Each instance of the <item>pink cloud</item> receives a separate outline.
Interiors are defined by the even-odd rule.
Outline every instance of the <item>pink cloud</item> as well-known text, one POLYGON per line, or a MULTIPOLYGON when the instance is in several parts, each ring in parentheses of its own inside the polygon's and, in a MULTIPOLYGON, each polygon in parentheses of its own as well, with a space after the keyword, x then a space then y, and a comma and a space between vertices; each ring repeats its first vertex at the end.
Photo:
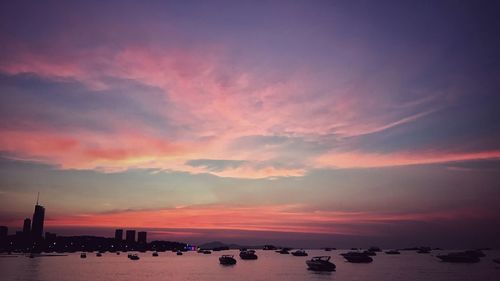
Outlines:
POLYGON ((337 152, 333 151, 329 153, 319 156, 316 160, 316 164, 320 167, 343 168, 362 168, 385 167, 400 166, 422 164, 431 164, 462 161, 477 160, 500 159, 500 151, 495 151, 469 152, 454 152, 454 153, 438 151, 426 151, 404 152, 382 154, 353 151, 349 152, 337 152))
MULTIPOLYGON (((413 122, 434 112, 434 107, 411 114, 405 113, 439 99, 432 95, 398 106, 391 102, 390 96, 365 94, 374 90, 381 91, 379 82, 355 83, 315 73, 306 67, 297 70, 263 69, 234 63, 222 47, 208 44, 189 48, 171 47, 162 49, 139 45, 130 45, 112 50, 102 48, 68 51, 61 54, 35 52, 21 45, 5 60, 0 63, 0 71, 11 75, 31 73, 54 80, 69 79, 79 81, 91 89, 102 89, 116 86, 107 77, 130 80, 160 89, 169 105, 165 110, 154 108, 160 116, 182 129, 174 135, 169 132, 153 132, 142 129, 146 125, 134 120, 117 120, 110 115, 103 115, 115 128, 113 134, 83 131, 71 133, 55 133, 51 130, 31 131, 2 131, 1 149, 19 158, 47 162, 63 168, 94 169, 109 171, 121 171, 132 168, 147 168, 201 173, 206 172, 225 177, 266 178, 285 176, 303 176, 311 168, 372 166, 377 164, 389 167, 391 160, 400 163, 427 163, 413 158, 396 160, 391 156, 356 153, 318 155, 316 151, 303 151, 300 157, 288 161, 297 161, 297 168, 286 168, 270 165, 260 165, 278 158, 287 158, 287 152, 275 147, 265 146, 242 150, 228 149, 233 142, 242 137, 253 135, 298 137, 315 141, 326 135, 334 135, 343 138, 374 133, 413 122), (210 171, 185 165, 189 159, 209 159, 246 160, 248 164, 222 171, 210 171), (133 126, 141 129, 128 132, 125 128, 133 126)), ((157 98, 138 91, 133 97, 149 104, 157 103, 157 98)), ((43 128, 50 128, 50 124, 41 124, 43 128)), ((72 114, 63 110, 60 114, 72 114)))
POLYGON ((85 214, 53 217, 47 222, 48 226, 122 227, 148 228, 193 229, 264 231, 327 234, 351 234, 362 235, 378 233, 366 233, 372 224, 387 224, 412 221, 434 221, 484 217, 485 213, 479 210, 452 210, 436 212, 416 213, 388 213, 325 211, 305 211, 296 205, 276 205, 274 206, 201 206, 181 207, 169 209, 85 214))

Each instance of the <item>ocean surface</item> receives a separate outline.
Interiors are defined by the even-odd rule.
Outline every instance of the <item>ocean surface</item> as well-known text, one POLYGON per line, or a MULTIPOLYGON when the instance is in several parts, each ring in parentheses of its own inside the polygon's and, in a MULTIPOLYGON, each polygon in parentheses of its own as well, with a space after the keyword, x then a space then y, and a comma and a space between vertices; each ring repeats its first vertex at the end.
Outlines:
POLYGON ((151 252, 139 253, 140 260, 134 261, 128 259, 126 254, 104 253, 102 257, 96 257, 95 253, 88 253, 86 259, 81 259, 78 253, 57 257, 43 257, 29 258, 21 255, 17 257, 0 257, 0 280, 17 280, 38 281, 52 280, 56 281, 69 280, 73 281, 104 280, 132 280, 136 281, 147 280, 229 280, 233 281, 250 280, 343 280, 347 281, 360 280, 379 281, 377 280, 436 281, 452 280, 457 281, 500 281, 500 267, 491 260, 500 257, 500 251, 485 251, 486 255, 478 264, 453 264, 440 262, 434 255, 442 252, 435 251, 431 254, 420 254, 403 250, 400 255, 388 255, 379 252, 371 264, 353 264, 345 262, 339 253, 346 252, 341 250, 327 252, 320 250, 308 250, 309 257, 297 257, 290 255, 283 255, 270 251, 257 250, 259 258, 255 260, 241 260, 238 255, 238 251, 230 251, 214 252, 210 255, 193 252, 187 252, 181 257, 172 252, 161 252, 159 257, 152 257, 151 252), (305 260, 319 255, 330 255, 338 270, 330 273, 317 273, 307 270, 305 260), (238 263, 233 266, 223 266, 219 264, 218 257, 223 254, 234 254, 238 263))

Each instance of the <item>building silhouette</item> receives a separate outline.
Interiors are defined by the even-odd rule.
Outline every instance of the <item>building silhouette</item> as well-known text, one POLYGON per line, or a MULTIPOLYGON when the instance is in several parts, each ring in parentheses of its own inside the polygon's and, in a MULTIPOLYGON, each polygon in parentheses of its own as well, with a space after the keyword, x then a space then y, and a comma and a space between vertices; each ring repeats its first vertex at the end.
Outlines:
POLYGON ((147 244, 147 232, 143 231, 139 231, 141 232, 138 232, 138 237, 137 242, 140 244, 147 244))
POLYGON ((3 238, 7 236, 8 234, 8 227, 6 226, 0 226, 0 238, 3 238))
POLYGON ((24 220, 23 229, 23 233, 27 238, 31 233, 31 219, 27 218, 24 220))
POLYGON ((34 213, 33 214, 32 225, 31 232, 32 230, 32 235, 34 239, 39 239, 43 238, 43 228, 44 224, 45 208, 38 203, 38 198, 37 196, 37 201, 35 207, 34 213))
POLYGON ((136 231, 134 230, 127 230, 126 233, 126 240, 127 244, 131 244, 135 243, 135 239, 136 231))
POLYGON ((123 229, 116 229, 115 232, 115 240, 118 241, 122 241, 123 239, 123 229))

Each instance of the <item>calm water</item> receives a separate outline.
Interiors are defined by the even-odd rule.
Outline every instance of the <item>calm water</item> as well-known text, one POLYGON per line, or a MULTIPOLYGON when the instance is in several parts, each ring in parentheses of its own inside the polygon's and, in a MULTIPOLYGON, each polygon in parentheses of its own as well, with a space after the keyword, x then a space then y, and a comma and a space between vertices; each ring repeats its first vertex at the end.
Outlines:
POLYGON ((448 280, 459 281, 463 280, 478 281, 500 280, 500 267, 493 263, 492 259, 500 256, 500 251, 486 251, 487 256, 476 264, 451 264, 439 262, 433 255, 404 252, 400 255, 386 255, 380 252, 371 264, 352 264, 344 262, 338 251, 325 252, 321 250, 309 250, 309 257, 319 255, 331 255, 333 261, 337 266, 337 271, 330 273, 314 273, 306 269, 305 261, 308 257, 297 257, 290 255, 281 255, 272 251, 256 251, 259 256, 259 260, 239 260, 238 251, 213 252, 210 256, 193 252, 186 253, 182 256, 177 256, 171 252, 159 253, 160 257, 152 257, 150 252, 139 254, 141 259, 137 261, 132 261, 128 259, 126 254, 117 255, 110 253, 106 253, 100 258, 89 252, 87 259, 81 259, 77 253, 62 257, 40 257, 32 259, 22 256, 15 258, 0 258, 0 280, 77 280, 208 280, 285 280, 289 281, 300 280, 343 280, 347 281, 358 280, 403 280, 407 281, 426 280, 448 280), (218 257, 222 254, 234 254, 238 262, 233 266, 219 266, 218 257))

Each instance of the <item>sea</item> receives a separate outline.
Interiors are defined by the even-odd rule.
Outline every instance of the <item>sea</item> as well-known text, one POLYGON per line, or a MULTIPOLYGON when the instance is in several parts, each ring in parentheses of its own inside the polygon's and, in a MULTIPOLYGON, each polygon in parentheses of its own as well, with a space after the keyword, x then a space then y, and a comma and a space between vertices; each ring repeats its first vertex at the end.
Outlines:
POLYGON ((85 259, 80 258, 80 253, 72 253, 65 256, 45 256, 32 258, 22 255, 11 257, 0 256, 0 280, 52 281, 125 280, 141 281, 146 280, 226 280, 231 281, 254 280, 283 280, 287 281, 304 280, 336 280, 341 281, 368 280, 372 281, 385 280, 428 281, 500 281, 500 265, 495 264, 492 260, 500 257, 500 251, 485 251, 486 255, 478 264, 456 264, 440 262, 435 256, 448 251, 434 251, 430 254, 420 254, 410 251, 402 251, 400 255, 388 255, 384 253, 378 253, 373 262, 368 264, 353 264, 345 262, 340 254, 345 250, 336 250, 328 252, 321 250, 307 250, 309 257, 298 257, 291 255, 281 254, 271 251, 257 250, 258 260, 241 260, 236 249, 205 254, 194 252, 185 252, 181 257, 172 252, 160 252, 158 257, 153 257, 151 252, 139 253, 140 260, 134 261, 127 258, 127 254, 104 253, 100 258, 94 253, 88 253, 85 259), (305 261, 313 256, 324 256, 329 255, 338 268, 333 272, 315 272, 308 270, 305 261), (233 254, 238 264, 231 266, 220 265, 218 259, 223 254, 233 254))

